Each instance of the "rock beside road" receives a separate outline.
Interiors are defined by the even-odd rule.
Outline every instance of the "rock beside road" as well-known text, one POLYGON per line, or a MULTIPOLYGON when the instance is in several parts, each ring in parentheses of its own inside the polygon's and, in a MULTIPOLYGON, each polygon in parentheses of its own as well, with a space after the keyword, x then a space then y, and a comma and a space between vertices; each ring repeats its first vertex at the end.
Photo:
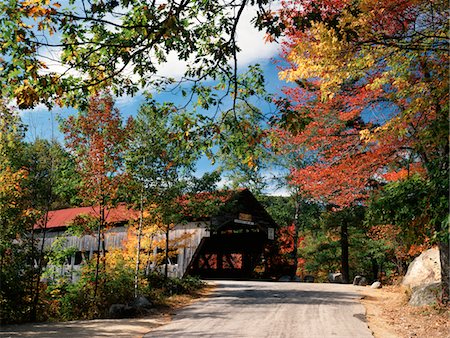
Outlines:
POLYGON ((341 283, 343 282, 343 278, 342 273, 329 273, 328 275, 328 279, 330 283, 341 283))
POLYGON ((439 253, 438 248, 432 248, 423 252, 417 257, 413 261, 409 266, 406 274, 402 281, 402 285, 406 286, 412 289, 419 286, 432 283, 441 281, 441 269, 440 264, 439 253))
POLYGON ((363 277, 358 275, 354 277, 353 284, 353 285, 357 286, 355 285, 359 285, 359 281, 360 282, 362 278, 363 277))
POLYGON ((409 303, 410 305, 417 306, 429 305, 435 303, 440 296, 441 274, 440 257, 438 248, 434 247, 423 252, 417 257, 413 261, 409 266, 406 274, 401 284, 411 289, 411 295, 409 303))
POLYGON ((138 309, 145 308, 149 308, 153 307, 153 305, 148 299, 143 296, 139 296, 130 304, 131 306, 138 309))
POLYGON ((372 282, 371 288, 374 289, 380 289, 382 287, 381 282, 377 281, 373 283, 372 282))
POLYGON ((367 280, 364 276, 360 276, 359 275, 355 276, 355 277, 353 281, 353 285, 358 286, 366 286, 367 284, 367 280))
POLYGON ((439 297, 442 290, 440 282, 433 282, 435 283, 430 283, 418 286, 413 288, 411 296, 409 302, 410 305, 415 306, 419 306, 430 305, 436 302, 439 297))
POLYGON ((109 317, 114 319, 131 318, 135 317, 136 315, 145 313, 154 306, 153 304, 144 297, 140 296, 132 302, 128 304, 114 304, 110 306, 109 311, 109 317))

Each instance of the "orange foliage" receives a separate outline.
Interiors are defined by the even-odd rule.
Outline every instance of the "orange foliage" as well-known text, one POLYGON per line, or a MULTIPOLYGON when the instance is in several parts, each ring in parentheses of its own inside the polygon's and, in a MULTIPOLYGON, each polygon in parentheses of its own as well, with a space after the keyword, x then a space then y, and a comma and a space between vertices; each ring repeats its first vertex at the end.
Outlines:
POLYGON ((420 11, 428 6, 425 1, 371 1, 323 0, 319 1, 294 0, 283 2, 283 8, 277 13, 284 25, 285 40, 283 44, 282 56, 285 62, 280 68, 280 77, 297 85, 283 89, 283 97, 277 102, 282 112, 275 131, 279 138, 278 145, 288 153, 294 149, 303 165, 291 168, 291 181, 312 198, 341 207, 363 203, 376 185, 388 180, 397 180, 405 177, 405 167, 410 165, 409 172, 425 172, 418 160, 429 159, 438 156, 434 150, 439 140, 429 140, 429 129, 436 120, 443 119, 440 105, 445 106, 448 101, 448 90, 440 92, 434 88, 449 88, 445 78, 441 78, 442 61, 447 59, 447 54, 433 54, 426 60, 412 47, 408 50, 408 30, 420 20, 420 11), (385 55, 383 37, 388 39, 392 36, 392 54, 385 55), (429 75, 435 69, 439 76, 431 82, 429 75), (373 48, 367 47, 367 41, 371 41, 373 48), (394 73, 391 64, 398 68, 394 73), (410 58, 405 60, 406 50, 410 58))
POLYGON ((83 183, 80 191, 86 205, 99 205, 110 204, 117 196, 119 185, 123 184, 127 178, 123 169, 123 157, 128 137, 132 127, 132 120, 130 119, 126 126, 122 127, 122 121, 119 111, 114 108, 114 102, 110 94, 98 94, 90 98, 88 111, 80 112, 77 117, 71 116, 64 122, 62 130, 65 134, 66 145, 76 154, 77 169, 81 176, 83 183))
MULTIPOLYGON (((292 224, 291 226, 281 227, 281 228, 277 230, 277 239, 279 247, 280 253, 283 254, 289 254, 293 252, 294 246, 294 241, 293 241, 295 230, 295 226, 292 224)), ((304 237, 299 236, 298 240, 298 244, 297 247, 300 247, 301 244, 304 239, 304 237)))

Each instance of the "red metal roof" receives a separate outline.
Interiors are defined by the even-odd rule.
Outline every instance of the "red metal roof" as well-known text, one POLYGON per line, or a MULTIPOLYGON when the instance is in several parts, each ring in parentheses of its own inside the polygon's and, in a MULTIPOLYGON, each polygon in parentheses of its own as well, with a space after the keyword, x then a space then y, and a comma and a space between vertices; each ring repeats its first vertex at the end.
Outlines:
MULTIPOLYGON (((71 224, 77 216, 86 215, 97 217, 99 216, 99 206, 95 207, 82 207, 72 208, 50 211, 48 215, 48 219, 47 224, 45 228, 51 228, 65 227, 71 224)), ((138 219, 138 211, 127 209, 125 205, 118 205, 117 207, 110 209, 106 210, 105 214, 107 223, 114 223, 127 221, 131 219, 138 219)), ((39 222, 33 227, 36 229, 44 228, 44 225, 39 222)))

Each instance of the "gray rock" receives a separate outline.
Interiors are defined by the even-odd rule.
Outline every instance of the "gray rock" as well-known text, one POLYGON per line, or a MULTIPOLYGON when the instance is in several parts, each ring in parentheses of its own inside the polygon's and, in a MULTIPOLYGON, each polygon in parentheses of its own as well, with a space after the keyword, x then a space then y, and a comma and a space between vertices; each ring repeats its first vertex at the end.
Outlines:
POLYGON ((143 296, 139 296, 129 305, 132 307, 137 309, 146 308, 144 309, 151 308, 153 305, 148 299, 143 296))
POLYGON ((328 277, 329 282, 334 283, 342 283, 343 281, 342 277, 342 273, 330 273, 329 272, 328 277))
POLYGON ((366 286, 367 284, 367 279, 363 276, 362 276, 358 284, 360 286, 366 286))
POLYGON ((439 282, 434 282, 423 285, 418 286, 413 288, 410 300, 409 299, 409 304, 413 306, 417 306, 430 305, 437 302, 442 292, 441 283, 439 282))
POLYGON ((371 288, 376 289, 378 289, 382 287, 382 286, 381 282, 377 281, 376 280, 373 284, 372 282, 371 288))
POLYGON ((282 276, 279 278, 280 283, 281 282, 287 282, 291 280, 291 277, 286 275, 282 276))
POLYGON ((315 278, 313 277, 315 276, 309 275, 305 275, 303 281, 309 283, 314 283, 315 278))
POLYGON ((291 281, 300 282, 301 282, 301 278, 297 276, 294 276, 291 280, 291 281))
POLYGON ((356 275, 358 276, 355 276, 353 281, 353 285, 359 285, 360 280, 361 282, 362 276, 356 275))
POLYGON ((407 272, 402 281, 402 285, 406 286, 412 289, 413 288, 424 284, 428 284, 441 281, 441 269, 440 265, 439 252, 438 248, 433 248, 423 252, 417 257, 413 261, 409 266, 407 272))
POLYGON ((135 316, 136 314, 136 309, 128 305, 122 304, 112 304, 109 309, 109 317, 112 318, 116 319, 127 318, 131 318, 135 316))

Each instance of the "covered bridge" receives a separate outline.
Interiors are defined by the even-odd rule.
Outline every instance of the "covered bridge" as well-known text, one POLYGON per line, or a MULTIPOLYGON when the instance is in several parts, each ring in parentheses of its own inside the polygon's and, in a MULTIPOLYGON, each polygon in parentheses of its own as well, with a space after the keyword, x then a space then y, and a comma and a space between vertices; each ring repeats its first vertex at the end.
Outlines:
MULTIPOLYGON (((206 278, 249 278, 262 271, 267 271, 267 262, 272 250, 276 224, 260 203, 248 189, 229 191, 212 216, 207 216, 200 219, 192 219, 188 222, 177 225, 170 231, 169 238, 172 242, 181 237, 185 238, 175 258, 169 262, 169 272, 171 276, 197 275, 206 278)), ((82 261, 92 257, 97 249, 97 239, 95 235, 84 235, 80 237, 64 234, 67 228, 77 216, 84 215, 95 216, 98 212, 94 207, 84 207, 50 211, 46 226, 36 225, 35 229, 43 233, 45 228, 45 245, 50 246, 57 236, 67 236, 67 241, 65 245, 76 248, 76 252, 66 266, 64 271, 74 271, 78 269, 82 261)), ((120 204, 117 208, 111 209, 107 215, 107 220, 110 225, 105 237, 106 250, 120 248, 127 237, 127 221, 138 218, 138 213, 120 204)), ((158 249, 154 247, 155 255, 158 249)), ((151 268, 157 268, 155 263, 151 268)))

